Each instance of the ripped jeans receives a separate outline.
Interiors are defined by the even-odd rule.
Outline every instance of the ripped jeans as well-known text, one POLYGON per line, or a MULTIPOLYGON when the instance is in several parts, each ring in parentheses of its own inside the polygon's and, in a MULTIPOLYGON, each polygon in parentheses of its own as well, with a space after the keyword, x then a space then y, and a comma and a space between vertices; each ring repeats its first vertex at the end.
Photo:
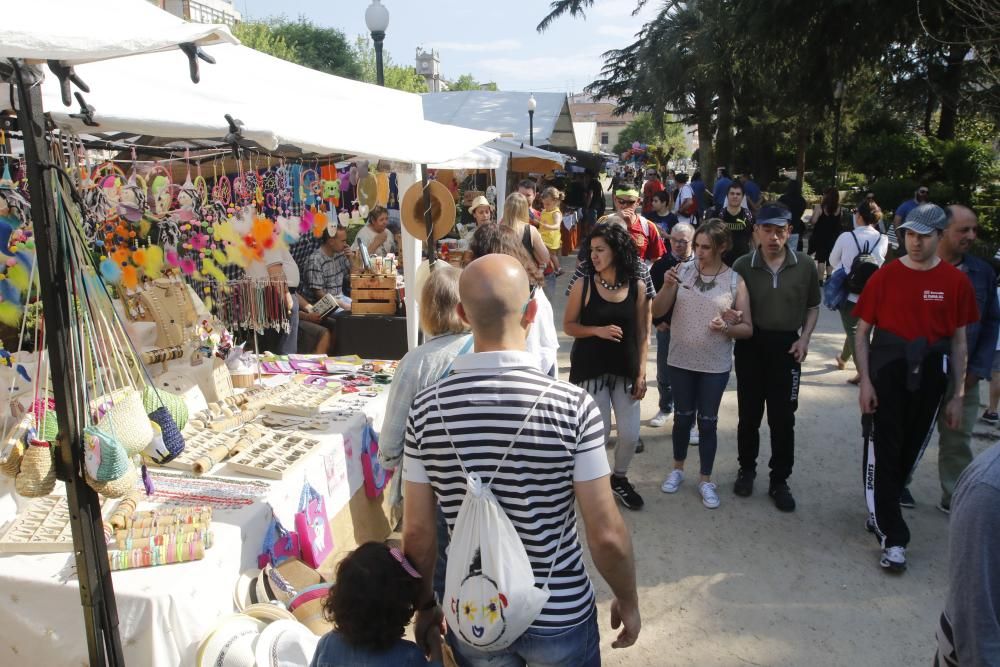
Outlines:
POLYGON ((717 431, 718 413, 722 397, 729 380, 730 372, 716 373, 709 373, 687 370, 670 365, 669 369, 675 409, 672 436, 675 462, 686 460, 690 439, 690 434, 697 413, 699 436, 700 471, 702 475, 708 476, 712 474, 717 448, 717 431))

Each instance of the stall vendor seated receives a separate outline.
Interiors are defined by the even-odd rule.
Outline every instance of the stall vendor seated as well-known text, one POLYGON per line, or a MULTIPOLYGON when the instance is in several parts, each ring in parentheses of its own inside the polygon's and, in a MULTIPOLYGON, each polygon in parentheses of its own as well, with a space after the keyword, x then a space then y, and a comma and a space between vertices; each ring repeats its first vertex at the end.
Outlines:
POLYGON ((370 256, 384 256, 391 253, 396 253, 397 243, 391 231, 387 229, 389 220, 389 214, 387 208, 380 206, 376 206, 370 211, 367 224, 359 230, 353 246, 360 251, 362 245, 366 247, 370 256))
MULTIPOLYGON (((300 321, 321 324, 329 330, 331 337, 316 341, 317 345, 327 344, 327 349, 332 349, 335 318, 349 314, 350 308, 350 300, 345 298, 345 291, 349 290, 350 271, 351 267, 350 256, 351 251, 347 247, 346 228, 337 226, 324 230, 321 244, 307 259, 304 266, 302 284, 304 288, 299 290, 300 304, 300 321), (314 311, 314 304, 328 294, 332 295, 340 309, 323 317, 314 311)), ((310 341, 301 341, 298 347, 324 354, 325 350, 311 350, 310 341)))

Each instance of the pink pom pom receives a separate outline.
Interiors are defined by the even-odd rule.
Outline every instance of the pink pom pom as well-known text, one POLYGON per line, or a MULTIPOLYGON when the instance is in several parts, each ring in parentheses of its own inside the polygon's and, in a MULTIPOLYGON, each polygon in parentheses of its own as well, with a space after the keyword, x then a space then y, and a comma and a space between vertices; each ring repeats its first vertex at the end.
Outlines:
POLYGON ((168 263, 172 266, 176 267, 180 265, 180 259, 176 250, 171 249, 166 252, 166 259, 168 263))
POLYGON ((6 261, 6 265, 9 267, 13 267, 17 265, 17 259, 15 258, 8 258, 6 261))
POLYGON ((183 273, 187 275, 193 275, 196 270, 196 266, 195 261, 189 258, 186 258, 180 261, 180 267, 183 273))

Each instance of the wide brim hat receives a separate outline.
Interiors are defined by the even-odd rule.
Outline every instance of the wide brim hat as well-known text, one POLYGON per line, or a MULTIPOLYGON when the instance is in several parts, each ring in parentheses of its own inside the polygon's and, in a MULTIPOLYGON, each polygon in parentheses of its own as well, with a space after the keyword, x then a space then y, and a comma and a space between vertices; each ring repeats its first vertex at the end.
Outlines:
POLYGON ((199 645, 196 658, 196 667, 254 667, 256 659, 254 650, 260 634, 266 627, 266 622, 241 614, 224 617, 199 645))
POLYGON ((490 207, 492 211, 492 206, 487 198, 483 195, 479 195, 474 199, 472 201, 468 208, 468 212, 471 214, 474 214, 475 210, 480 207, 485 206, 490 207))
POLYGON ((296 667, 310 664, 316 651, 320 638, 299 622, 293 620, 278 620, 271 623, 265 628, 258 639, 255 649, 256 663, 257 667, 296 667))
POLYGON ((290 621, 298 624, 295 618, 284 606, 274 603, 257 603, 247 606, 241 613, 252 618, 268 623, 283 621, 290 621))
MULTIPOLYGON (((455 201, 447 187, 436 181, 428 181, 428 186, 431 202, 431 216, 433 228, 433 237, 435 241, 440 239, 450 232, 454 226, 456 217, 455 201)), ((409 234, 418 239, 426 240, 428 236, 424 216, 424 207, 422 183, 418 181, 409 187, 404 194, 400 206, 400 214, 402 224, 409 234)))

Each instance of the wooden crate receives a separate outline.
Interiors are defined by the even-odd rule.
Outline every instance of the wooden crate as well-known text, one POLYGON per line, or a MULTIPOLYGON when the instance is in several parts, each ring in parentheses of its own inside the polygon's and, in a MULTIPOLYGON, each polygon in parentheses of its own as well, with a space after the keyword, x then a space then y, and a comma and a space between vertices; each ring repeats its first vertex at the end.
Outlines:
POLYGON ((396 313, 397 307, 397 300, 396 277, 392 275, 360 274, 351 274, 351 285, 352 313, 356 315, 392 315, 396 313))

